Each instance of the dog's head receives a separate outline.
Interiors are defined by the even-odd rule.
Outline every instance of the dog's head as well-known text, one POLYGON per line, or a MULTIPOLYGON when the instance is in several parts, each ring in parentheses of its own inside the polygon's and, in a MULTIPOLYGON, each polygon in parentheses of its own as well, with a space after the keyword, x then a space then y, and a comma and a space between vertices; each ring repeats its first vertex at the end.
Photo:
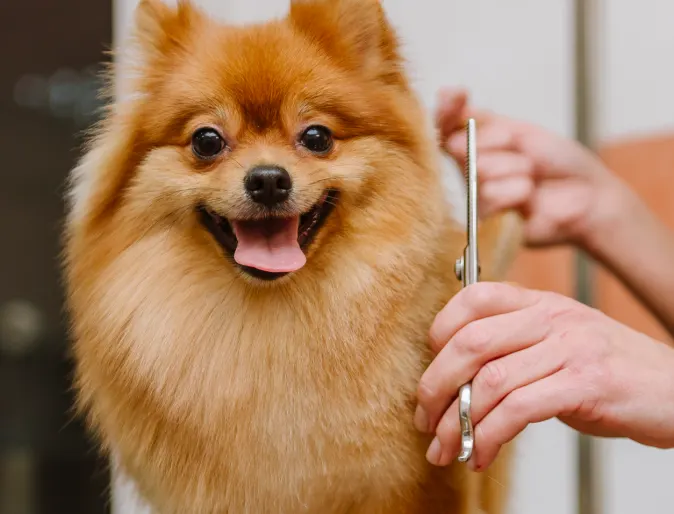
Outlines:
POLYGON ((321 270, 330 265, 329 257, 339 259, 345 245, 355 246, 357 241, 376 250, 381 244, 404 239, 417 218, 425 216, 423 204, 437 182, 428 164, 429 146, 419 108, 402 70, 396 39, 378 0, 294 0, 286 18, 259 25, 240 27, 218 24, 186 1, 170 8, 158 0, 142 0, 137 12, 137 38, 140 50, 137 82, 123 128, 127 133, 126 165, 118 178, 101 180, 94 210, 99 213, 114 205, 127 211, 126 219, 137 225, 137 234, 148 234, 164 220, 197 220, 202 229, 195 237, 207 237, 211 244, 199 244, 200 251, 217 252, 224 266, 232 267, 253 282, 273 280, 311 266, 321 258, 321 270))

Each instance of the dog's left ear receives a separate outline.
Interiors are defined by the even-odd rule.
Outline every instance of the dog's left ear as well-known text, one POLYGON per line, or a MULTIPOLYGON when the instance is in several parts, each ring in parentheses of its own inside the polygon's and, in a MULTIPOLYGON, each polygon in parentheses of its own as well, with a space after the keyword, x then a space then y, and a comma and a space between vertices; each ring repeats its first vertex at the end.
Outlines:
POLYGON ((289 19, 293 26, 312 41, 322 46, 340 65, 367 74, 375 74, 380 78, 388 82, 398 82, 402 80, 400 72, 401 59, 399 55, 397 38, 395 32, 389 23, 383 10, 380 0, 292 0, 289 19))
POLYGON ((135 35, 145 56, 151 58, 172 57, 175 52, 181 49, 190 30, 196 23, 200 13, 190 0, 178 0, 177 6, 169 6, 162 0, 140 0, 135 13, 135 35))

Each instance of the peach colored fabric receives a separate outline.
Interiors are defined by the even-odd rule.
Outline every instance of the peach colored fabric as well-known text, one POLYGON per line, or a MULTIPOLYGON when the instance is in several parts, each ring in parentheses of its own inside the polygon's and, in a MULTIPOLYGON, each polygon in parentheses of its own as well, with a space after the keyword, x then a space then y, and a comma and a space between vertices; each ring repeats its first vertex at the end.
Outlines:
POLYGON ((518 257, 509 275, 508 280, 530 288, 554 291, 570 296, 574 295, 574 254, 570 249, 561 248, 557 249, 535 250, 524 250, 518 257))
MULTIPOLYGON (((670 227, 674 228, 674 134, 664 134, 613 143, 604 147, 600 152, 608 166, 627 181, 631 186, 670 227)), ((596 293, 597 306, 607 314, 636 329, 659 339, 672 341, 660 324, 646 311, 619 282, 604 271, 599 270, 596 277, 596 293)), ((648 256, 643 255, 645 264, 648 256)), ((674 301, 674 291, 671 300, 674 301)))

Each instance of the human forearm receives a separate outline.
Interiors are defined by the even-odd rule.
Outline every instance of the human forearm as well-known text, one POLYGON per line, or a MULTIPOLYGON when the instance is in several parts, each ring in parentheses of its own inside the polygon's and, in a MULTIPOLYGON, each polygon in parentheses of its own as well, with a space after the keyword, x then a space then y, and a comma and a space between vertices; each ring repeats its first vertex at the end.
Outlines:
POLYGON ((597 212, 581 241, 581 246, 616 275, 659 320, 674 337, 674 234, 645 204, 638 196, 625 185, 616 181, 607 188, 597 199, 597 212))

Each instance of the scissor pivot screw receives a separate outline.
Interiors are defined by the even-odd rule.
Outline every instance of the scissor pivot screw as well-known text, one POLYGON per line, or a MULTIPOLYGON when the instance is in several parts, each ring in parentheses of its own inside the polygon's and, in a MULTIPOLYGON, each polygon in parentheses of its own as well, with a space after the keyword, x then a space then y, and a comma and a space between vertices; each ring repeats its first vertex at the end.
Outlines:
POLYGON ((456 278, 460 281, 464 280, 463 279, 464 269, 465 264, 464 263, 464 259, 465 258, 461 257, 456 260, 455 265, 455 272, 456 278))

